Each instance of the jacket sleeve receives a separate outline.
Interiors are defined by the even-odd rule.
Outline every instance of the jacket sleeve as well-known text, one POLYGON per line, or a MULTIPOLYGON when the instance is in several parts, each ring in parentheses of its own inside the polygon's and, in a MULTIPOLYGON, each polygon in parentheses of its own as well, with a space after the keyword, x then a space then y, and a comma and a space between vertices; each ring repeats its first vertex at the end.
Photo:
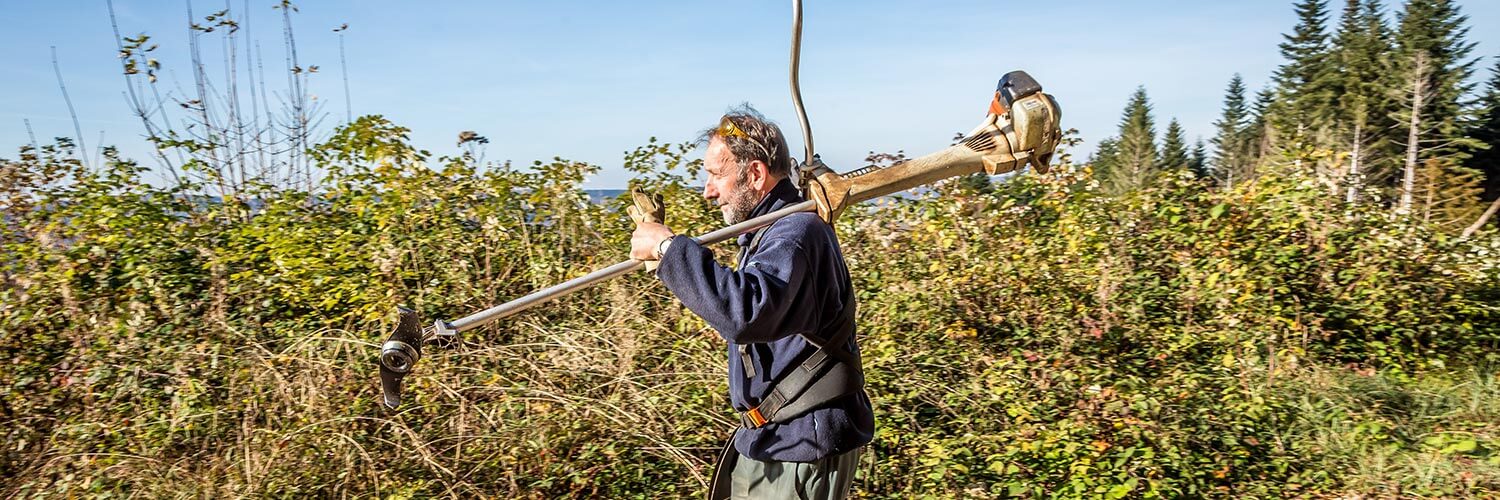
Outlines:
POLYGON ((763 239, 756 253, 738 271, 721 265, 714 260, 712 252, 689 237, 680 236, 675 238, 662 258, 657 273, 668 289, 692 311, 701 317, 730 343, 741 344, 768 342, 813 329, 811 308, 792 307, 807 281, 809 256, 794 239, 784 237, 763 239))

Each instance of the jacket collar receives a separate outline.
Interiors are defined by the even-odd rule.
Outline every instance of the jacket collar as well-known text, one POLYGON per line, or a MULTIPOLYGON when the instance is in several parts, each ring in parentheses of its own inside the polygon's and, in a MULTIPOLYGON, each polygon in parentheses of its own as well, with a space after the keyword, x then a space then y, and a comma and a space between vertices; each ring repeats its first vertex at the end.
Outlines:
MULTIPOLYGON (((773 188, 758 204, 752 211, 748 218, 761 216, 795 203, 803 201, 789 176, 779 181, 773 188)), ((739 246, 743 247, 749 245, 755 233, 765 228, 740 235, 736 240, 739 246)))

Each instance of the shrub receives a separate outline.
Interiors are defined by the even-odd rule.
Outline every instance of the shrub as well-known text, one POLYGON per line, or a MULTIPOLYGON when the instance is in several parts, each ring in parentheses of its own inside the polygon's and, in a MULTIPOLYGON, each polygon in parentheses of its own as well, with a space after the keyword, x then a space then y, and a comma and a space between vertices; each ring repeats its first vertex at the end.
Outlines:
MULTIPOLYGON (((317 193, 266 185, 229 199, 205 199, 190 185, 162 189, 141 181, 142 167, 114 156, 97 172, 71 161, 65 141, 0 163, 0 201, 5 207, 0 244, 0 350, 12 364, 0 374, 6 447, 0 454, 6 496, 137 494, 148 496, 523 495, 651 498, 696 495, 706 484, 709 463, 733 420, 725 396, 725 353, 719 338, 646 275, 630 276, 470 333, 456 348, 432 350, 408 381, 409 402, 397 413, 379 407, 374 358, 399 303, 417 307, 429 318, 463 315, 623 259, 630 226, 620 200, 590 204, 578 186, 597 166, 559 159, 523 171, 503 164, 482 169, 468 156, 435 160, 407 145, 406 130, 379 117, 363 117, 310 153, 328 177, 317 193)), ((1417 222, 1390 219, 1376 206, 1343 204, 1294 171, 1219 191, 1184 176, 1117 197, 1101 194, 1088 169, 1062 165, 1047 175, 1020 175, 992 185, 958 182, 915 198, 889 199, 852 209, 837 224, 858 293, 862 347, 879 430, 860 494, 875 497, 1071 497, 1290 496, 1365 490, 1440 496, 1500 491, 1493 369, 1500 332, 1500 239, 1491 233, 1463 241, 1417 222), (1418 478, 1370 464, 1374 456, 1440 472, 1418 478)), ((715 227, 719 218, 689 184, 698 171, 687 146, 652 141, 624 159, 640 186, 666 194, 672 227, 693 234, 715 227)))

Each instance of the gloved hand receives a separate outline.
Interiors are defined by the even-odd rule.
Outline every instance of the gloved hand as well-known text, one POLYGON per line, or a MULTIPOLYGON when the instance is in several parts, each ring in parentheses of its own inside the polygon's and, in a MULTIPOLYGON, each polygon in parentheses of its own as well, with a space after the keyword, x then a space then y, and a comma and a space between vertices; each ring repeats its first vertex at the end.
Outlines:
MULTIPOLYGON (((638 227, 643 223, 650 223, 665 224, 665 208, 662 197, 658 194, 648 194, 633 188, 631 194, 634 203, 626 209, 630 217, 638 227)), ((660 262, 653 260, 646 260, 645 265, 647 271, 654 272, 660 262)))

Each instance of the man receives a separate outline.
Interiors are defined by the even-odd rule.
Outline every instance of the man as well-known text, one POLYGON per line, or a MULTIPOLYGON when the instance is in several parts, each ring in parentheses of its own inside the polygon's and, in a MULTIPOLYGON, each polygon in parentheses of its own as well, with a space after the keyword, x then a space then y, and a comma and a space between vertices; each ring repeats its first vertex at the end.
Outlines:
MULTIPOLYGON (((632 236, 631 258, 660 261, 657 274, 671 292, 729 342, 729 399, 744 423, 733 439, 731 495, 735 498, 842 498, 848 494, 860 448, 872 441, 874 425, 871 405, 862 388, 857 345, 854 338, 854 298, 850 278, 833 228, 812 212, 801 212, 738 239, 742 249, 736 270, 716 263, 710 250, 688 237, 677 236, 665 225, 641 222, 632 236), (800 401, 817 405, 797 415, 765 409, 773 392, 796 393, 786 382, 799 370, 807 370, 807 378, 833 380, 834 372, 853 373, 848 382, 802 391, 800 401)), ((746 105, 723 116, 719 126, 706 131, 704 197, 718 205, 727 224, 734 224, 802 201, 790 177, 792 165, 785 140, 779 128, 746 105)))

